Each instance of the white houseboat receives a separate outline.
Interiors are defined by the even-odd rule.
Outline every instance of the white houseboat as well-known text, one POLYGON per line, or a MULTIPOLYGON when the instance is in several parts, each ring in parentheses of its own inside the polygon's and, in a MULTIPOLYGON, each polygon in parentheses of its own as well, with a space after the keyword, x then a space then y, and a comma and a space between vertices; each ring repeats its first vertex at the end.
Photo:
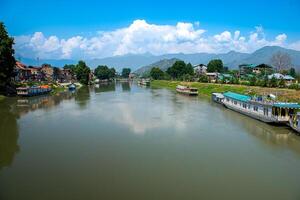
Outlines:
POLYGON ((271 100, 265 99, 261 97, 256 98, 231 92, 223 92, 224 97, 223 104, 228 108, 235 111, 246 115, 264 122, 271 123, 281 123, 285 124, 289 123, 291 116, 292 115, 296 114, 297 110, 300 109, 300 105, 297 103, 292 103, 278 102, 271 100))
POLYGON ((291 116, 290 120, 289 124, 290 122, 290 127, 299 133, 300 133, 300 112, 299 112, 296 114, 291 116))
POLYGON ((150 86, 150 80, 146 79, 142 79, 138 81, 138 84, 144 86, 150 86))
POLYGON ((212 93, 212 100, 216 102, 216 103, 223 104, 224 99, 224 95, 221 93, 212 93))
POLYGON ((24 87, 19 87, 15 90, 17 90, 17 95, 20 96, 27 96, 25 97, 40 95, 46 94, 51 92, 52 90, 49 86, 45 85, 46 86, 40 86, 24 87))
POLYGON ((179 94, 180 93, 188 95, 198 95, 198 89, 196 88, 191 87, 187 86, 177 85, 176 90, 179 94))

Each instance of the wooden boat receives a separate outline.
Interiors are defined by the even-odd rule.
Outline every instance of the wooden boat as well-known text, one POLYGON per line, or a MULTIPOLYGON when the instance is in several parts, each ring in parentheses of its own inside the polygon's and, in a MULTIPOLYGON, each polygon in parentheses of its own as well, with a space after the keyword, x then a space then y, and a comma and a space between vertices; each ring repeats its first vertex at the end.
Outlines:
POLYGON ((216 103, 223 104, 224 96, 222 93, 212 93, 212 100, 216 102, 216 103))
POLYGON ((240 113, 251 117, 267 123, 280 123, 285 124, 289 123, 290 117, 291 115, 296 114, 297 110, 300 109, 300 105, 297 103, 293 103, 279 102, 260 97, 257 98, 245 95, 230 92, 223 93, 224 97, 223 103, 225 107, 240 113))
POLYGON ((17 91, 17 95, 20 96, 34 96, 39 95, 46 94, 52 91, 52 89, 47 85, 44 85, 42 86, 23 87, 20 87, 16 89, 17 91))
POLYGON ((180 93, 188 95, 198 95, 198 89, 196 88, 191 87, 187 86, 177 85, 176 90, 179 94, 180 93))
POLYGON ((291 116, 289 123, 290 127, 294 130, 300 134, 300 112, 299 112, 296 114, 291 116))
POLYGON ((150 80, 142 79, 143 80, 139 80, 138 83, 140 85, 146 86, 150 86, 150 80))

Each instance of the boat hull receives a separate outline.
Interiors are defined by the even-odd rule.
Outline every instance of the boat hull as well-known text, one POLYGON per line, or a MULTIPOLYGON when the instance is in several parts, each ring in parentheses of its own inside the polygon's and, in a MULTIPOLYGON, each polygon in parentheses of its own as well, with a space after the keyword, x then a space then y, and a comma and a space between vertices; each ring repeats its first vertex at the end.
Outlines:
POLYGON ((198 92, 193 92, 180 90, 176 89, 177 92, 181 94, 192 96, 197 96, 198 94, 198 92))
POLYGON ((293 121, 291 119, 289 122, 290 127, 299 134, 300 134, 300 128, 298 125, 298 127, 294 125, 293 121))
POLYGON ((252 113, 248 112, 245 111, 236 107, 231 105, 224 102, 223 105, 227 108, 234 111, 247 116, 261 121, 267 123, 281 123, 277 121, 268 117, 267 117, 260 115, 256 115, 252 113))

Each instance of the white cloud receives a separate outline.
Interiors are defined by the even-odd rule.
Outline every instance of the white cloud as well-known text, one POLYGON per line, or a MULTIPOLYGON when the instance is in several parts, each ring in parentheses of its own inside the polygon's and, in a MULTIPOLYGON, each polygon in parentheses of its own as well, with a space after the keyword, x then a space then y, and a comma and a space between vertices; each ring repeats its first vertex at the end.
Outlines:
POLYGON ((130 53, 137 54, 149 52, 156 55, 171 53, 195 53, 199 52, 218 53, 223 53, 232 50, 243 52, 250 52, 267 45, 277 45, 300 50, 300 41, 290 44, 286 44, 287 35, 283 33, 276 36, 273 40, 269 40, 265 37, 264 30, 262 26, 255 27, 255 30, 248 35, 242 35, 240 31, 231 32, 227 30, 213 36, 209 36, 206 30, 202 29, 199 22, 189 23, 179 22, 175 25, 160 25, 147 23, 145 20, 135 20, 132 24, 126 27, 110 31, 97 31, 93 37, 84 37, 80 35, 68 38, 59 38, 55 36, 46 37, 42 32, 37 32, 32 35, 20 36, 15 36, 15 47, 17 55, 24 57, 36 58, 37 57, 49 59, 69 58, 74 59, 84 59, 99 58, 117 55, 122 55, 130 53))

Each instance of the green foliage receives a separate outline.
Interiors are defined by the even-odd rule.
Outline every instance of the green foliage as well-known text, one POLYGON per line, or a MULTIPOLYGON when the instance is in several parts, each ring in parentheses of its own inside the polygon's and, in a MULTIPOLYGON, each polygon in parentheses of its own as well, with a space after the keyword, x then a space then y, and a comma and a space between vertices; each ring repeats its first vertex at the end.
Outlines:
POLYGON ((108 68, 108 67, 104 65, 102 66, 98 66, 95 70, 95 76, 100 79, 102 80, 106 79, 110 79, 115 77, 116 72, 114 68, 108 68))
POLYGON ((250 77, 250 78, 249 82, 250 86, 255 86, 256 84, 257 79, 255 78, 257 77, 254 76, 250 77))
POLYGON ((13 75, 15 65, 16 61, 14 57, 14 51, 13 47, 14 41, 12 37, 9 37, 8 33, 6 30, 4 23, 0 22, 0 91, 4 91, 6 86, 10 84, 11 78, 13 75))
POLYGON ((161 69, 157 67, 153 67, 150 72, 151 79, 152 78, 155 80, 160 80, 164 78, 164 73, 161 69))
POLYGON ((208 77, 205 75, 201 75, 200 74, 199 79, 198 81, 204 83, 208 83, 209 81, 208 77))
POLYGON ((57 67, 53 67, 53 76, 54 80, 57 80, 59 77, 60 73, 60 69, 57 67))
POLYGON ((219 73, 224 71, 223 63, 222 60, 218 59, 213 59, 215 60, 211 60, 208 64, 207 67, 207 71, 210 72, 219 72, 219 73))
POLYGON ((289 75, 295 78, 297 76, 295 68, 292 67, 292 69, 291 67, 288 73, 289 75))
POLYGON ((285 88, 285 83, 284 79, 280 79, 278 83, 278 86, 283 88, 284 86, 285 88))
POLYGON ((123 68, 122 71, 122 77, 124 78, 128 78, 131 71, 131 69, 129 68, 123 68))
POLYGON ((272 87, 277 87, 278 85, 277 80, 274 76, 270 79, 269 84, 269 86, 272 87))
POLYGON ((194 73, 192 65, 190 63, 186 65, 184 61, 176 61, 173 65, 173 66, 167 69, 167 74, 168 74, 174 79, 178 79, 183 78, 184 75, 194 75, 194 73))
POLYGON ((74 71, 77 79, 80 83, 87 85, 89 82, 90 69, 86 64, 84 61, 79 61, 77 65, 76 66, 74 71))
POLYGON ((299 84, 292 84, 291 85, 290 84, 288 88, 290 89, 293 89, 300 90, 300 88, 299 84))

